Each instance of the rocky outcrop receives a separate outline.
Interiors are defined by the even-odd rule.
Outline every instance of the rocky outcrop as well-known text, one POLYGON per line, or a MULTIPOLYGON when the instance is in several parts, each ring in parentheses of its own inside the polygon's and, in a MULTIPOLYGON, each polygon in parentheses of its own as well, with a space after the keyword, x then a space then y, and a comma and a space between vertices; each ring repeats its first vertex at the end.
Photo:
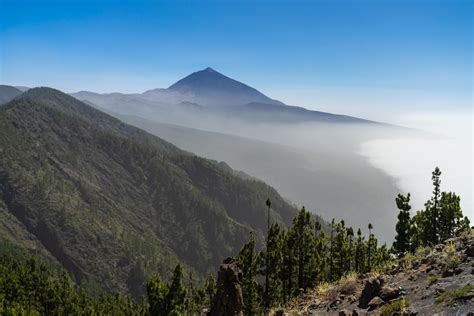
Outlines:
POLYGON ((242 291, 242 284, 243 276, 241 268, 236 259, 232 258, 226 258, 220 267, 218 272, 217 291, 214 297, 211 308, 210 315, 213 316, 242 315, 243 300, 242 291))
POLYGON ((362 308, 367 308, 368 306, 370 301, 375 297, 379 295, 382 288, 383 280, 382 280, 378 278, 369 278, 365 283, 364 289, 363 290, 359 299, 359 307, 362 308))

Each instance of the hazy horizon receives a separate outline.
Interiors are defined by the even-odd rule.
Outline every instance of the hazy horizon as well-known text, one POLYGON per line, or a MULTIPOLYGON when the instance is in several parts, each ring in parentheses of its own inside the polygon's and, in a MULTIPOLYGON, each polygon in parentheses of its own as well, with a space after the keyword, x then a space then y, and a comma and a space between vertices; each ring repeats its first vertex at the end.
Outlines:
POLYGON ((377 2, 373 0, 332 2, 326 1, 266 2, 237 1, 233 2, 118 1, 113 3, 92 1, 61 1, 5 0, 0 2, 0 83, 25 86, 49 86, 67 92, 79 91, 137 93, 156 88, 165 88, 193 72, 209 67, 259 90, 270 98, 309 109, 353 116, 427 131, 439 136, 439 140, 387 139, 372 139, 362 144, 358 150, 371 164, 393 178, 402 191, 411 191, 417 208, 429 197, 430 171, 438 164, 443 172, 443 189, 460 192, 465 212, 473 219, 472 200, 472 1, 443 1, 377 2), (440 144, 447 150, 439 152, 440 144))

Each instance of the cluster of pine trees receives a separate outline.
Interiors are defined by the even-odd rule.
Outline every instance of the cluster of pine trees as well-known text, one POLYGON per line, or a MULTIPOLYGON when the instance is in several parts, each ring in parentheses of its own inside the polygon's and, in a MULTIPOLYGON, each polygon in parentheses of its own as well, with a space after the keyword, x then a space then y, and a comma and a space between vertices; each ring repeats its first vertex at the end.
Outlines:
POLYGON ((195 286, 192 274, 185 283, 182 265, 177 264, 170 282, 163 281, 157 274, 150 278, 146 286, 147 294, 147 299, 143 298, 137 301, 128 295, 110 294, 104 293, 97 295, 88 292, 82 287, 74 283, 66 272, 52 266, 40 258, 16 251, 8 251, 0 255, 0 315, 142 315, 197 315, 208 305, 215 292, 216 284, 212 275, 207 279, 204 287, 195 286))
POLYGON ((415 215, 411 218, 410 192, 406 196, 399 194, 396 199, 396 203, 399 210, 398 221, 396 225, 396 236, 393 245, 393 249, 394 253, 414 252, 419 246, 430 246, 446 240, 469 228, 470 223, 468 218, 463 216, 460 204, 460 197, 453 192, 441 192, 441 171, 437 166, 432 173, 433 190, 432 196, 425 204, 425 209, 417 211, 415 215))
POLYGON ((332 219, 329 234, 324 233, 319 222, 315 221, 309 212, 303 207, 294 219, 291 227, 284 229, 277 224, 269 225, 264 251, 257 251, 255 235, 251 234, 249 240, 242 248, 238 257, 243 269, 243 283, 244 315, 251 315, 261 314, 273 307, 284 304, 301 293, 313 288, 322 282, 334 281, 351 272, 364 273, 368 271, 390 259, 389 251, 385 244, 378 248, 378 242, 372 231, 372 225, 368 223, 369 236, 366 240, 359 228, 356 236, 352 227, 347 227, 342 219, 338 224, 332 219))

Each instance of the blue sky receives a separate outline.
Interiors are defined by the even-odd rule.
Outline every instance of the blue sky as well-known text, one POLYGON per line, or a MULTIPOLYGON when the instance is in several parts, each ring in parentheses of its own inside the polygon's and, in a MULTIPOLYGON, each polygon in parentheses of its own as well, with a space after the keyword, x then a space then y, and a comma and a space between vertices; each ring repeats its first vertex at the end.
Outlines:
POLYGON ((0 83, 31 86, 48 85, 70 92, 79 90, 137 92, 158 87, 166 87, 191 72, 210 66, 223 73, 255 87, 267 94, 291 104, 355 114, 359 106, 379 107, 381 103, 388 107, 467 108, 472 107, 472 1, 445 0, 441 1, 382 1, 227 1, 44 1, 0 0, 0 83))

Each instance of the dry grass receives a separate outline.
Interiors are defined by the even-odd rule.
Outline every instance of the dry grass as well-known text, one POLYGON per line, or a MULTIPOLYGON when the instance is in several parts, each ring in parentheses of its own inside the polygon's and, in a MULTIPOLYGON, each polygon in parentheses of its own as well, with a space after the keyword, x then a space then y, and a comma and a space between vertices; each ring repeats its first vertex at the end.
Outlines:
POLYGON ((407 268, 411 267, 411 264, 413 261, 418 259, 418 257, 410 253, 407 253, 405 256, 400 259, 399 260, 399 265, 403 268, 407 268))
POLYGON ((358 286, 358 277, 357 273, 353 272, 350 273, 344 276, 339 280, 338 285, 340 293, 341 293, 345 295, 352 295, 356 293, 358 286))
POLYGON ((431 254, 432 250, 430 247, 424 246, 419 246, 415 251, 415 258, 416 256, 419 260, 420 259, 427 256, 431 254))
POLYGON ((459 255, 457 252, 454 242, 451 242, 447 244, 443 250, 442 260, 443 268, 444 270, 453 269, 457 267, 460 264, 461 260, 459 255))

